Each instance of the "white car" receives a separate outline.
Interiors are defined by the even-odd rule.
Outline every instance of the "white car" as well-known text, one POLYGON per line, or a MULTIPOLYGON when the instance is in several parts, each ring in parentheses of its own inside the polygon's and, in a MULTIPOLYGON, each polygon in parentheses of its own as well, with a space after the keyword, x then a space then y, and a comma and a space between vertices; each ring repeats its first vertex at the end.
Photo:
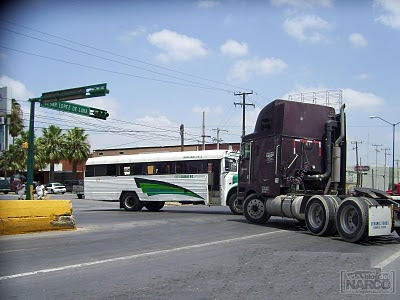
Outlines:
POLYGON ((54 193, 52 194, 58 193, 62 193, 63 195, 66 191, 66 187, 65 186, 60 184, 61 183, 50 183, 46 184, 46 189, 48 193, 54 193))

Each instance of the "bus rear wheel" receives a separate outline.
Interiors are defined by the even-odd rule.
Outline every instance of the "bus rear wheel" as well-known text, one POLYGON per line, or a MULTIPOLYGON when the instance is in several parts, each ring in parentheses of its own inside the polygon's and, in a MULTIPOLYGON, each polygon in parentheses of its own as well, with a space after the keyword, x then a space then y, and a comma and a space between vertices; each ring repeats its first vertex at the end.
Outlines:
POLYGON ((229 203, 229 207, 232 213, 238 215, 239 215, 243 214, 243 210, 238 207, 238 205, 237 194, 235 193, 230 196, 228 201, 229 203))
POLYGON ((125 193, 122 199, 122 205, 125 210, 130 211, 140 211, 143 207, 144 206, 143 202, 140 201, 138 197, 135 193, 125 193))
POLYGON ((264 200, 259 198, 256 194, 252 194, 247 197, 246 198, 243 205, 243 213, 246 218, 250 223, 261 224, 267 222, 270 218, 272 216, 268 214, 266 208, 265 202, 264 200))
POLYGON ((165 203, 166 202, 148 202, 143 205, 145 206, 147 210, 155 212, 155 211, 159 211, 160 210, 164 207, 165 203))

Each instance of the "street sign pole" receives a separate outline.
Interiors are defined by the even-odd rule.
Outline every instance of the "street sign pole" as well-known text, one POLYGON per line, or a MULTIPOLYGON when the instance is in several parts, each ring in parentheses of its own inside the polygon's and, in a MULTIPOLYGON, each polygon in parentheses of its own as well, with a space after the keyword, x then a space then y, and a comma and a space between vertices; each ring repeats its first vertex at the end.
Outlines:
POLYGON ((33 200, 33 186, 34 164, 34 122, 35 106, 36 102, 40 102, 43 107, 55 109, 88 116, 104 119, 105 120, 108 116, 108 112, 100 110, 93 116, 90 115, 91 109, 93 115, 93 108, 69 103, 63 105, 55 104, 53 102, 58 102, 103 96, 109 93, 105 82, 104 84, 100 84, 69 89, 43 93, 41 97, 29 99, 31 104, 30 109, 29 134, 28 139, 28 152, 27 171, 26 194, 26 200, 33 200))
POLYGON ((35 106, 36 102, 38 102, 40 98, 35 98, 33 99, 29 99, 30 103, 31 103, 30 110, 29 132, 28 141, 28 153, 27 170, 27 174, 26 191, 25 189, 26 195, 26 199, 29 200, 33 200, 33 181, 34 159, 34 118, 35 106))

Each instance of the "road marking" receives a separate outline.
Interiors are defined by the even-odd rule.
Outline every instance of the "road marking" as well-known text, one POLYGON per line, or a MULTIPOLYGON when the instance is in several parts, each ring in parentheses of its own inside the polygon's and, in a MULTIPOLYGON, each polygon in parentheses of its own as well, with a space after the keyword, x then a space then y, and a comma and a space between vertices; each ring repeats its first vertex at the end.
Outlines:
POLYGON ((382 261, 373 267, 376 268, 380 268, 382 269, 395 260, 400 257, 400 250, 395 253, 382 261))
POLYGON ((277 233, 288 232, 287 230, 279 230, 270 232, 229 239, 211 242, 193 245, 174 248, 143 253, 126 256, 118 257, 83 263, 71 265, 64 266, 55 268, 45 269, 35 271, 4 276, 0 277, 0 281, 10 279, 23 277, 46 273, 61 271, 65 270, 85 267, 94 265, 98 265, 108 263, 119 261, 135 259, 137 258, 156 255, 165 254, 182 251, 217 245, 228 243, 256 238, 265 236, 277 233))

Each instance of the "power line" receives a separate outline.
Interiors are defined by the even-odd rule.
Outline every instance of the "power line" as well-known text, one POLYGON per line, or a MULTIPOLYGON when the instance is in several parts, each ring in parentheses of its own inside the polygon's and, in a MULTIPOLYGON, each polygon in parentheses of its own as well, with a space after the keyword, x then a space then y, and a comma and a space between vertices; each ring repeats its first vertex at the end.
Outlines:
POLYGON ((228 90, 215 87, 210 87, 198 85, 193 85, 176 82, 147 77, 116 71, 106 69, 87 65, 79 63, 64 60, 29 52, 8 47, 1 45, 0 44, 0 48, 2 48, 13 51, 50 60, 78 66, 82 67, 101 71, 130 77, 165 83, 185 86, 190 87, 200 88, 212 90, 218 90, 230 93, 234 93, 228 90))
POLYGON ((95 47, 78 42, 58 36, 41 31, 32 28, 13 22, 2 19, 0 21, 10 24, 36 32, 61 40, 78 45, 84 47, 104 53, 108 54, 129 60, 137 62, 157 68, 176 73, 187 76, 219 84, 232 87, 237 89, 244 90, 249 90, 251 89, 236 86, 221 82, 213 80, 203 77, 172 69, 153 64, 140 60, 129 57, 95 47))
MULTIPOLYGON (((148 72, 168 77, 175 79, 180 80, 194 84, 201 85, 205 87, 213 88, 217 88, 212 86, 189 80, 166 74, 160 72, 154 71, 137 66, 129 64, 112 59, 111 59, 91 53, 90 53, 59 44, 38 38, 22 33, 1 27, 0 28, 0 29, 16 34, 24 36, 33 39, 46 43, 53 45, 73 51, 94 57, 103 59, 112 62, 138 69, 148 72)), ((235 93, 232 91, 228 91, 230 90, 223 89, 223 90, 228 92, 235 93)))

